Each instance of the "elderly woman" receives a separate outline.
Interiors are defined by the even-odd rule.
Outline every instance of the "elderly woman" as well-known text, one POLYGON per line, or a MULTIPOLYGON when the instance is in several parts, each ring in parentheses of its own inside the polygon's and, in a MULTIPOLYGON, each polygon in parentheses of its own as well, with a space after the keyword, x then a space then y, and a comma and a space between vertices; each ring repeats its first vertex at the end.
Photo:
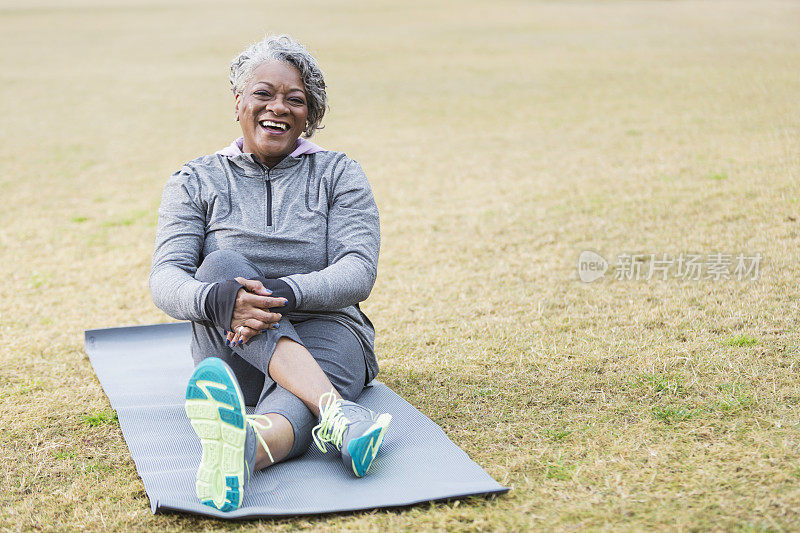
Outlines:
POLYGON ((186 390, 186 412, 202 443, 202 458, 197 474, 196 493, 203 503, 226 511, 240 507, 246 484, 254 471, 304 453, 313 439, 323 453, 332 445, 355 476, 365 476, 380 447, 392 416, 377 414, 353 402, 379 370, 373 349, 375 329, 358 304, 367 298, 375 282, 380 239, 378 212, 367 178, 358 163, 339 152, 326 150, 307 140, 320 125, 327 105, 324 77, 315 60, 302 45, 285 36, 272 36, 249 47, 231 62, 231 80, 236 118, 244 134, 226 149, 188 162, 168 180, 162 196, 149 288, 155 304, 172 317, 192 321, 191 351, 196 367, 186 390), (245 405, 255 405, 255 415, 245 414, 245 405))

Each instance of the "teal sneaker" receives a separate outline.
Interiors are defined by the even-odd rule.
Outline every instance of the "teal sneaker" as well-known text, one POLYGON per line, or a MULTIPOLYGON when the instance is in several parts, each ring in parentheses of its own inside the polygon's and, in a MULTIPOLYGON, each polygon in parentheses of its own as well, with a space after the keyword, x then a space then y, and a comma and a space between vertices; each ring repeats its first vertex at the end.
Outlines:
POLYGON ((253 473, 258 441, 263 445, 270 458, 269 449, 257 429, 269 428, 269 419, 263 416, 246 415, 243 397, 234 373, 223 360, 212 356, 198 364, 188 383, 186 394, 185 410, 193 428, 201 440, 202 456, 196 479, 196 494, 202 503, 226 512, 239 509, 247 485, 253 473))
POLYGON ((319 424, 312 429, 312 437, 318 448, 325 454, 328 450, 326 444, 330 444, 340 452, 343 462, 359 478, 367 474, 383 442, 384 437, 392 418, 390 414, 378 414, 354 402, 335 398, 333 391, 322 395, 319 403, 321 415, 319 424))

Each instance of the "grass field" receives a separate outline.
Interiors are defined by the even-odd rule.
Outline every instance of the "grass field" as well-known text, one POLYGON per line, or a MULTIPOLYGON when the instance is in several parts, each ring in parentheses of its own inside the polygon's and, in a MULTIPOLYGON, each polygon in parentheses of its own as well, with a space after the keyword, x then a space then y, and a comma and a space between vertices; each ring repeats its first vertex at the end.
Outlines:
MULTIPOLYGON (((0 530, 422 529, 427 530, 707 530, 784 531, 800 529, 800 351, 798 345, 800 228, 800 5, 796 2, 653 1, 649 2, 300 2, 0 1, 0 195, 4 208, 0 247, 0 481, 0 530), (153 516, 111 408, 83 351, 83 329, 171 321, 152 305, 147 285, 158 205, 165 179, 185 161, 227 145, 237 134, 226 70, 231 57, 266 32, 290 32, 315 52, 327 74, 331 110, 315 141, 359 160, 369 175, 381 211, 383 240, 378 282, 364 308, 376 325, 382 379, 440 425, 454 442, 512 492, 502 497, 417 506, 412 509, 232 524, 178 515, 153 516), (665 279, 616 280, 614 265, 619 254, 698 254, 704 261, 715 253, 761 255, 758 279, 684 279, 673 269, 665 279), (576 265, 582 250, 597 251, 612 264, 605 277, 593 283, 580 282, 576 265)), ((644 273, 655 263, 636 261, 644 273)))

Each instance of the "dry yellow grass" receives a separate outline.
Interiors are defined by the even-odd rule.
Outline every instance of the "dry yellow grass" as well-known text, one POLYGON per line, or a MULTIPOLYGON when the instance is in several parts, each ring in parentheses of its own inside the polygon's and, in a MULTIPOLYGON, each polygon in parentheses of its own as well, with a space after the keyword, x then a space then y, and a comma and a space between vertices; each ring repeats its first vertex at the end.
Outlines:
POLYGON ((150 2, 0 3, 0 193, 4 208, 0 247, 0 407, 0 529, 16 530, 336 529, 537 530, 797 530, 800 526, 800 380, 798 376, 798 279, 800 141, 800 6, 795 2, 376 2, 150 2), (364 307, 377 326, 382 379, 434 420, 497 480, 513 488, 507 496, 391 511, 231 524, 177 515, 153 516, 112 412, 82 349, 83 329, 166 321, 152 304, 146 285, 161 187, 182 162, 224 146, 237 134, 227 84, 227 61, 245 45, 270 31, 287 32, 307 43, 327 71, 332 105, 326 128, 314 140, 360 160, 371 180, 382 214, 383 242, 378 284, 364 307), (586 285, 577 280, 576 259, 587 248, 613 259, 619 253, 762 253, 762 274, 756 281, 601 281, 586 285))

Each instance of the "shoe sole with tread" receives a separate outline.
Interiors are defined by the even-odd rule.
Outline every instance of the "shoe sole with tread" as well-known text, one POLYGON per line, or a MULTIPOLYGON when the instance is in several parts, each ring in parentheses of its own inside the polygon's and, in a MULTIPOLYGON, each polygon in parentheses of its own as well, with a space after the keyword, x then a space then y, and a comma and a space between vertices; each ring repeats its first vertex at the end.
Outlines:
POLYGON ((202 503, 226 512, 238 509, 241 505, 246 472, 243 458, 246 436, 244 400, 236 379, 229 367, 219 358, 212 357, 199 362, 189 381, 186 393, 185 410, 193 428, 200 439, 202 448, 202 458, 197 471, 196 484, 196 494, 202 503))

